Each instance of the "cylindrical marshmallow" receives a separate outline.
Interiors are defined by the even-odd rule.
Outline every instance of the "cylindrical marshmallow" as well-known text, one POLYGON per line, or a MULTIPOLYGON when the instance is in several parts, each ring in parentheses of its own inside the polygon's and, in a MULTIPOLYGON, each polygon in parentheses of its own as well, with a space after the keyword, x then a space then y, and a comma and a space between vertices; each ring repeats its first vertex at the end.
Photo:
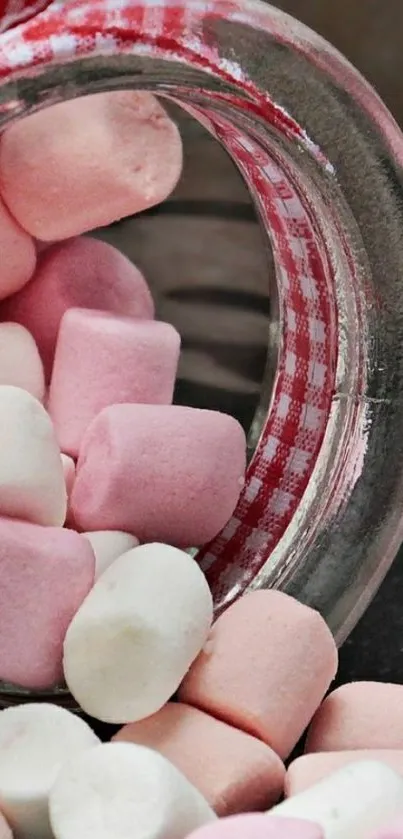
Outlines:
POLYGON ((1 258, 0 301, 20 290, 31 278, 35 270, 36 262, 36 250, 34 241, 19 225, 9 212, 0 198, 0 236, 1 258))
POLYGON ((130 534, 119 531, 97 531, 95 532, 88 532, 84 534, 91 544, 95 556, 96 566, 95 578, 98 579, 115 560, 122 555, 140 544, 138 539, 130 534))
POLYGON ((50 388, 48 407, 55 426, 60 446, 68 454, 77 456, 84 435, 91 423, 105 407, 119 403, 168 404, 172 402, 180 349, 180 336, 172 326, 161 322, 136 320, 102 312, 80 309, 71 309, 63 316, 58 337, 50 388))
POLYGON ((363 749, 403 749, 403 685, 375 682, 353 682, 337 689, 328 696, 315 715, 309 730, 305 748, 306 752, 350 750, 363 749))
POLYGON ((13 839, 12 833, 10 828, 2 814, 0 814, 0 839, 13 839))
POLYGON ((0 712, 0 807, 18 839, 51 839, 52 835, 49 819, 48 808, 49 793, 63 764, 71 758, 99 744, 99 740, 88 725, 77 716, 57 706, 45 703, 18 705, 0 712))
POLYGON ((374 833, 372 833, 370 839, 403 839, 403 815, 401 814, 398 818, 387 824, 383 826, 378 830, 374 833))
POLYGON ((63 525, 66 517, 67 497, 62 461, 51 421, 43 406, 28 392, 12 386, 0 386, 0 515, 23 519, 40 525, 55 526, 63 525))
POLYGON ((254 813, 221 819, 214 823, 205 826, 193 832, 187 839, 323 839, 323 833, 319 825, 300 819, 289 819, 254 813))
POLYGON ((191 830, 216 819, 214 813, 199 793, 174 766, 156 752, 146 748, 125 743, 109 743, 95 748, 79 756, 65 765, 61 771, 50 795, 50 817, 55 839, 80 839, 85 836, 99 839, 184 839, 191 830))
POLYGON ((176 766, 201 793, 219 817, 250 811, 264 810, 278 801, 282 794, 285 770, 282 762, 272 750, 260 741, 197 710, 181 703, 170 702, 156 714, 140 722, 127 725, 115 735, 114 740, 134 743, 155 749, 176 766))
POLYGON ((66 636, 64 647, 64 672, 68 687, 85 712, 106 722, 117 723, 136 721, 157 712, 175 692, 189 667, 206 641, 212 619, 212 598, 203 574, 194 560, 185 553, 169 546, 157 544, 138 547, 118 558, 100 578, 73 619, 66 636))
POLYGON ((48 689, 61 682, 63 677, 62 663, 64 638, 70 622, 93 585, 95 569, 95 559, 90 544, 83 536, 63 528, 42 527, 7 519, 0 519, 0 679, 29 689, 48 689))
POLYGON ((26 328, 17 323, 0 323, 0 385, 11 385, 27 391, 39 401, 43 403, 45 392, 44 369, 35 340, 26 328))
POLYGON ((220 413, 177 406, 116 405, 104 410, 93 422, 84 438, 80 452, 77 475, 72 497, 72 512, 82 530, 117 529, 134 533, 141 542, 155 540, 188 547, 209 541, 224 527, 235 509, 243 485, 246 460, 246 444, 244 431, 234 418, 220 413))
POLYGON ((208 644, 186 676, 179 693, 180 699, 205 711, 220 719, 262 739, 283 758, 289 754, 301 736, 334 677, 337 669, 337 650, 332 636, 320 614, 277 590, 251 592, 239 600, 220 616, 213 627, 208 644))
POLYGON ((356 839, 364 839, 385 822, 402 812, 403 792, 403 778, 387 766, 375 761, 359 761, 345 767, 301 794, 294 796, 271 810, 271 815, 300 818, 315 821, 322 827, 325 839, 345 839, 350 836, 356 839))
POLYGON ((62 318, 68 309, 77 307, 107 311, 136 318, 153 319, 154 307, 150 292, 142 274, 130 261, 113 246, 91 237, 78 237, 49 248, 41 254, 33 279, 18 293, 3 302, 1 308, 2 318, 20 323, 26 327, 35 339, 45 366, 47 382, 50 378, 59 326, 62 318))
POLYGON ((182 167, 182 147, 179 131, 155 97, 146 92, 118 91, 84 97, 56 105, 15 123, 3 133, 0 149, 0 189, 4 200, 13 215, 32 236, 44 241, 59 241, 111 223, 144 210, 164 200, 176 186, 182 167))
POLYGON ((358 760, 374 760, 386 764, 398 774, 403 776, 403 750, 387 749, 389 750, 359 750, 319 753, 303 755, 295 760, 289 765, 285 780, 285 787, 284 791, 286 798, 300 793, 313 786, 341 768, 358 760))

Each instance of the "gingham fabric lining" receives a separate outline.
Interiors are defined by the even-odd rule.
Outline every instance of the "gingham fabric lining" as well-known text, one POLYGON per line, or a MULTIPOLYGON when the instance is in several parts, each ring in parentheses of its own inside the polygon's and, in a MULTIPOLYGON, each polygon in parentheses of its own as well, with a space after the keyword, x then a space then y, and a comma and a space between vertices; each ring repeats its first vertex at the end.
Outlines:
MULTIPOLYGON (((332 396, 336 363, 335 350, 335 297, 310 219, 289 180, 257 142, 244 136, 215 113, 202 112, 258 192, 262 213, 271 232, 272 244, 276 257, 282 318, 281 352, 270 414, 264 427, 259 445, 248 471, 246 482, 237 510, 220 536, 200 552, 200 560, 212 588, 217 609, 239 596, 267 560, 286 530, 307 486, 323 439, 332 396)), ((291 118, 272 103, 266 93, 256 90, 240 69, 221 59, 214 45, 205 43, 200 35, 205 16, 224 17, 240 14, 238 4, 224 1, 180 3, 175 0, 154 0, 145 5, 122 0, 92 0, 88 2, 56 3, 37 18, 3 36, 0 45, 0 74, 6 79, 12 72, 36 65, 100 53, 115 54, 121 50, 186 61, 237 85, 248 93, 250 105, 280 130, 300 142, 305 142, 320 160, 320 153, 291 118)))

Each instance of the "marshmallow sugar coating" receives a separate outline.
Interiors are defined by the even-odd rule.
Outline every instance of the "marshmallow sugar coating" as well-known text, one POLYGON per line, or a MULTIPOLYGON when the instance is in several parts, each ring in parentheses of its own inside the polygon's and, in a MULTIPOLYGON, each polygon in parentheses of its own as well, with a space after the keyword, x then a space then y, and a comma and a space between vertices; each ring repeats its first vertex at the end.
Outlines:
POLYGON ((176 691, 185 674, 205 643, 211 625, 213 610, 211 594, 200 568, 188 554, 167 545, 155 544, 137 547, 117 559, 101 576, 71 622, 64 643, 64 671, 66 682, 72 694, 86 713, 105 722, 116 723, 132 722, 149 716, 159 710, 176 691))
POLYGON ((175 187, 182 170, 182 145, 179 131, 155 97, 146 92, 119 91, 89 96, 58 104, 15 123, 3 133, 0 148, 0 191, 8 208, 24 229, 39 240, 59 241, 112 223, 124 217, 133 215, 163 201, 175 187))
POLYGON ((0 387, 0 516, 8 516, 45 526, 62 526, 65 522, 67 506, 67 495, 62 462, 52 423, 43 406, 28 392, 19 388, 5 385, 0 387))
POLYGON ((55 839, 150 839, 184 839, 190 831, 215 819, 214 813, 199 793, 174 766, 156 752, 143 747, 124 743, 109 743, 90 750, 67 763, 62 769, 50 794, 49 807, 51 823, 55 839))
POLYGON ((95 569, 95 558, 89 542, 78 533, 62 528, 43 527, 7 519, 0 519, 0 679, 30 689, 49 689, 62 682, 63 674, 62 664, 63 644, 67 629, 76 612, 93 585, 95 569))
MULTIPOLYGON (((0 808, 14 832, 14 839, 51 839, 52 835, 49 819, 48 806, 49 793, 64 762, 86 750, 98 745, 100 741, 88 725, 77 716, 60 707, 46 703, 33 703, 9 708, 0 712, 0 808)), ((3 835, 0 828, 1 839, 3 835)))
POLYGON ((0 385, 8 385, 20 388, 27 391, 39 401, 43 403, 45 395, 45 381, 43 365, 35 340, 26 328, 16 322, 0 323, 0 385))
POLYGON ((120 530, 134 533, 141 542, 158 540, 183 547, 203 544, 213 538, 224 527, 234 511, 243 485, 246 462, 246 443, 244 431, 236 420, 218 412, 175 406, 145 405, 115 405, 103 410, 91 424, 82 442, 71 502, 73 516, 81 530, 120 530))
POLYGON ((318 823, 322 828, 325 839, 345 839, 350 836, 356 839, 365 839, 386 822, 393 819, 402 813, 403 791, 403 778, 386 765, 376 761, 358 761, 344 767, 319 783, 303 792, 288 799, 271 810, 270 815, 291 818, 307 819, 318 823))
POLYGON ((172 402, 180 350, 180 336, 171 324, 155 321, 137 320, 102 312, 82 309, 71 309, 63 316, 57 343, 49 394, 48 408, 53 421, 61 450, 75 457, 78 456, 82 439, 90 424, 105 407, 119 403, 129 403, 168 404, 172 402))
POLYGON ((0 310, 3 319, 17 322, 26 327, 33 336, 38 346, 45 367, 46 379, 50 378, 57 338, 62 317, 68 309, 75 308, 96 309, 137 318, 153 319, 154 313, 154 304, 146 282, 140 271, 118 250, 111 245, 91 237, 83 235, 52 246, 40 254, 36 271, 31 281, 18 293, 3 301, 0 310))

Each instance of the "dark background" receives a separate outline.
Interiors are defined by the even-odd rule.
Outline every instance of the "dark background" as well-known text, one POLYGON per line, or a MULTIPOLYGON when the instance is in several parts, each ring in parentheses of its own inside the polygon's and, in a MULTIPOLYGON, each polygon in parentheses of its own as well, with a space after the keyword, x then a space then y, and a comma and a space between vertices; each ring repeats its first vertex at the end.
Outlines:
MULTIPOLYGON (((403 0, 339 0, 335 3, 331 0, 279 0, 273 4, 304 22, 329 40, 348 57, 376 88, 403 128, 403 0)), ((378 679, 384 681, 403 682, 403 549, 390 572, 373 603, 341 651, 339 681, 349 681, 355 679, 378 679)))

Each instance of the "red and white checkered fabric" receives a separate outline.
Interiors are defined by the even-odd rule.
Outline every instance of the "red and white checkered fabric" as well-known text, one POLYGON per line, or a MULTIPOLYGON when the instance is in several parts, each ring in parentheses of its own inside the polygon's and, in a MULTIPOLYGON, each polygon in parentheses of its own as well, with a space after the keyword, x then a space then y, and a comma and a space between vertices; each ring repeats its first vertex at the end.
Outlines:
POLYGON ((0 33, 31 18, 36 15, 50 4, 51 0, 0 0, 0 33))
MULTIPOLYGON (((281 318, 280 355, 270 410, 257 450, 248 470, 246 482, 237 510, 222 534, 201 552, 200 560, 210 582, 218 609, 239 595, 261 569, 284 534, 304 494, 323 440, 332 399, 337 358, 336 321, 336 300, 327 261, 323 258, 311 218, 290 179, 258 141, 247 137, 214 111, 204 108, 200 115, 231 153, 258 196, 261 214, 270 232, 277 265, 281 318)), ((114 55, 121 51, 185 62, 236 85, 248 98, 248 106, 279 131, 305 145, 326 166, 325 161, 301 128, 246 77, 242 68, 220 56, 215 44, 203 39, 203 25, 208 18, 248 19, 253 25, 275 31, 285 39, 290 38, 288 19, 266 6, 226 0, 152 0, 142 3, 125 0, 98 0, 61 2, 57 0, 44 12, 21 27, 4 34, 0 41, 0 76, 4 79, 35 65, 97 54, 114 55)))

